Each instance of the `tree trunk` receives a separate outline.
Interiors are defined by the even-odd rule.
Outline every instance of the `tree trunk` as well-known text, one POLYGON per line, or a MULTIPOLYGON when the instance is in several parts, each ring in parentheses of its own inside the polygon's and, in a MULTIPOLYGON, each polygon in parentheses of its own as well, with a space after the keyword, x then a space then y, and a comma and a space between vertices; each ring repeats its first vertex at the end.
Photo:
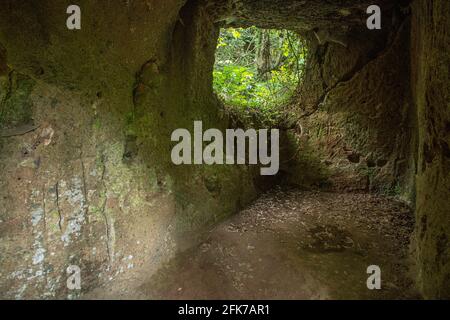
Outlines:
POLYGON ((256 55, 256 59, 255 64, 256 62, 257 75, 259 79, 267 80, 269 75, 268 74, 271 69, 271 56, 270 49, 271 47, 269 30, 259 30, 259 38, 257 51, 256 55))

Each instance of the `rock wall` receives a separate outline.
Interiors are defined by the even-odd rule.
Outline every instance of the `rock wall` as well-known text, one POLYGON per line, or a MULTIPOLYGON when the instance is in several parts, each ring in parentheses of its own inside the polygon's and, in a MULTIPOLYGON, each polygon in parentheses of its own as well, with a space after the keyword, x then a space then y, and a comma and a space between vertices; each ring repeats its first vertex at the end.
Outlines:
POLYGON ((415 103, 417 108, 418 126, 418 167, 416 179, 417 189, 415 250, 418 270, 418 285, 426 298, 433 298, 450 299, 450 245, 449 241, 450 229, 450 209, 449 205, 450 193, 450 78, 449 70, 450 60, 450 5, 449 1, 429 0, 416 0, 413 5, 413 20, 411 33, 412 39, 412 60, 413 70, 412 83, 415 103))
POLYGON ((416 210, 416 227, 411 247, 416 264, 417 284, 425 298, 449 298, 450 279, 449 246, 448 237, 450 233, 448 200, 450 191, 449 180, 449 70, 450 61, 448 55, 450 39, 449 32, 450 5, 446 2, 417 0, 412 3, 410 12, 405 11, 399 12, 387 20, 393 23, 378 34, 351 32, 347 47, 330 42, 319 45, 314 37, 304 34, 310 44, 310 55, 303 83, 299 87, 293 108, 311 145, 316 146, 330 170, 331 181, 336 187, 355 190, 373 190, 400 197, 409 202, 416 210))
POLYGON ((415 127, 414 112, 410 91, 409 35, 410 25, 409 17, 400 15, 396 21, 393 16, 384 18, 385 23, 381 31, 368 31, 363 24, 346 37, 347 47, 330 41, 319 45, 314 36, 306 34, 310 50, 304 80, 300 85, 292 109, 298 116, 298 121, 313 146, 317 146, 329 170, 332 187, 350 190, 370 190, 400 196, 413 203, 414 191, 414 131, 415 127))
POLYGON ((189 245, 204 228, 232 213, 255 197, 257 190, 253 182, 253 169, 243 166, 174 166, 170 160, 171 143, 170 134, 176 128, 193 129, 193 120, 202 120, 205 127, 225 128, 228 120, 221 116, 220 105, 212 93, 211 80, 218 31, 200 6, 179 0, 163 1, 77 1, 82 10, 82 29, 70 32, 66 27, 68 1, 50 1, 4 1, 0 9, 0 128, 2 136, 0 142, 0 298, 74 298, 110 281, 125 277, 128 270, 142 269, 148 274, 155 270, 175 252, 189 245), (66 285, 68 265, 77 265, 81 268, 82 290, 68 291, 66 285))

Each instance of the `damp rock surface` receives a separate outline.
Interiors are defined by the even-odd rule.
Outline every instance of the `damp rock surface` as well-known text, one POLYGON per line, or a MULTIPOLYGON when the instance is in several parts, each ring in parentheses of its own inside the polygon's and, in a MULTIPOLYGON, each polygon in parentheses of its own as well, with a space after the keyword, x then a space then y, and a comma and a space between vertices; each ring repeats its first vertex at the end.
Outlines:
MULTIPOLYGON (((407 241, 402 235, 400 245, 384 241, 407 227, 386 225, 386 231, 378 230, 382 219, 401 220, 404 214, 389 200, 357 192, 373 192, 405 200, 415 213, 410 255, 417 264, 411 270, 418 288, 425 298, 450 298, 449 225, 448 219, 450 191, 449 38, 450 2, 445 0, 379 1, 383 14, 383 29, 369 32, 365 24, 366 10, 371 1, 273 0, 189 0, 77 1, 82 10, 82 30, 66 30, 66 4, 50 0, 30 1, 2 0, 0 16, 0 297, 9 299, 54 298, 77 298, 112 282, 133 279, 135 270, 144 270, 139 297, 215 296, 224 281, 227 295, 252 297, 245 285, 255 288, 255 297, 338 297, 350 291, 354 297, 409 297, 409 284, 400 279, 390 279, 407 241), (201 119, 205 127, 225 129, 233 123, 212 90, 212 73, 219 28, 252 26, 294 30, 303 37, 308 48, 307 69, 292 101, 285 108, 296 124, 283 131, 280 175, 271 180, 262 179, 256 166, 176 166, 170 161, 171 133, 178 128, 192 129, 193 121, 201 119), (194 291, 149 277, 176 254, 198 244, 201 235, 248 205, 276 183, 303 188, 355 193, 298 193, 298 201, 305 201, 306 207, 274 212, 275 198, 260 209, 257 203, 245 212, 210 234, 223 240, 204 244, 186 263, 186 273, 197 283, 194 291), (371 253, 387 266, 387 291, 368 292, 361 285, 367 261, 364 254, 371 253), (67 266, 78 265, 83 271, 85 287, 73 294, 66 288, 67 266), (263 262, 234 260, 233 243, 241 250, 254 251, 263 262), (255 279, 270 279, 270 268, 292 275, 291 282, 282 276, 270 283, 272 292, 255 279), (199 275, 199 268, 210 269, 208 285, 199 275), (265 256, 260 244, 276 254, 274 261, 265 256), (351 264, 363 270, 347 276, 351 264), (342 273, 356 289, 348 291, 342 273), (324 265, 319 276, 312 266, 324 265), (369 243, 384 246, 387 250, 372 248, 369 243), (291 283, 306 289, 299 293, 291 283), (152 280, 159 286, 152 292, 152 280)), ((281 193, 280 202, 290 198, 289 193, 281 193)), ((121 289, 136 288, 130 282, 121 289)))

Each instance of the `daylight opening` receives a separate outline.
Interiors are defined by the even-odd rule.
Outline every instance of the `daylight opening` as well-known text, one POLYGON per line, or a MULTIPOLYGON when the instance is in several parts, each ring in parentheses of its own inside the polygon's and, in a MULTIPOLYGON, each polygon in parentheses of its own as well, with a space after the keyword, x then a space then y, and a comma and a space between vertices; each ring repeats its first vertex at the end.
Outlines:
POLYGON ((306 58, 306 45, 295 32, 284 30, 261 29, 254 27, 249 28, 225 28, 221 29, 217 47, 213 76, 214 90, 226 106, 240 110, 251 109, 259 110, 264 112, 273 111, 288 101, 297 87, 299 82, 302 77, 306 58))

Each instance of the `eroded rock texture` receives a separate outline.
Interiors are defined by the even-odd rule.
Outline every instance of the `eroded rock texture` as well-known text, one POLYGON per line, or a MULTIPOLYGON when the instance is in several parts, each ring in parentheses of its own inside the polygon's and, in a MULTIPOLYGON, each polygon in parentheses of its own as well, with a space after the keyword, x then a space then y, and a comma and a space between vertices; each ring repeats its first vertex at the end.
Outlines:
MULTIPOLYGON (((338 32, 344 32, 352 27, 359 28, 366 23, 366 9, 374 3, 370 1, 357 1, 353 0, 335 1, 294 0, 214 0, 205 2, 215 20, 222 23, 243 26, 250 26, 255 25, 264 28, 274 28, 287 29, 299 31, 310 31, 314 29, 334 29, 338 32)), ((389 12, 397 1, 385 0, 376 2, 382 7, 385 12, 389 12)))
POLYGON ((293 108, 311 141, 320 146, 333 174, 333 179, 342 184, 340 178, 343 172, 354 172, 354 179, 347 189, 375 190, 389 192, 399 187, 398 192, 411 201, 413 196, 414 154, 414 109, 411 98, 409 77, 410 73, 410 57, 409 53, 410 21, 406 14, 398 24, 391 25, 384 30, 374 32, 361 30, 348 39, 348 48, 335 43, 318 44, 314 37, 310 38, 310 52, 306 75, 298 90, 293 108))
MULTIPOLYGON (((179 0, 77 1, 82 10, 82 30, 69 32, 66 27, 68 1, 19 1, 5 0, 0 9, 0 296, 7 298, 57 298, 76 297, 66 287, 66 268, 73 264, 81 267, 84 286, 80 294, 126 275, 128 270, 141 268, 150 274, 181 249, 193 242, 201 230, 234 212, 255 198, 259 190, 256 168, 244 166, 174 166, 170 160, 170 133, 177 128, 192 128, 193 120, 203 120, 204 126, 224 129, 230 124, 212 90, 212 69, 219 26, 253 26, 293 29, 309 41, 308 68, 291 107, 306 131, 307 144, 316 146, 325 163, 313 163, 317 167, 335 165, 355 174, 358 189, 393 189, 412 204, 417 198, 416 243, 418 283, 427 298, 449 297, 449 145, 449 4, 445 1, 415 0, 411 15, 406 1, 379 1, 384 17, 382 31, 368 31, 365 24, 365 10, 371 1, 256 0, 190 1, 179 0), (320 44, 313 32, 329 35, 320 44)), ((292 181, 303 185, 316 179, 310 171, 288 166, 283 169, 292 181)))
POLYGON ((212 94, 211 80, 218 29, 202 7, 192 3, 185 5, 185 1, 119 1, 104 3, 81 1, 83 27, 79 32, 66 29, 66 9, 69 3, 7 1, 0 10, 1 78, 1 167, 1 293, 6 298, 73 297, 121 276, 131 269, 144 268, 149 274, 175 253, 193 243, 201 230, 234 212, 256 197, 257 191, 253 179, 256 169, 243 166, 174 166, 170 158, 172 130, 179 128, 193 129, 193 120, 202 120, 205 127, 225 128, 228 122, 221 114, 218 99, 212 94), (77 264, 83 271, 83 290, 70 293, 66 287, 66 267, 77 264))
POLYGON ((141 142, 132 138, 135 134, 128 127, 136 112, 133 97, 137 80, 136 75, 152 58, 161 61, 169 56, 170 40, 182 1, 134 2, 116 1, 101 2, 79 1, 82 11, 82 30, 70 33, 66 27, 66 1, 4 1, 0 10, 0 41, 2 49, 1 132, 25 126, 38 127, 27 133, 18 131, 16 135, 1 139, 1 188, 0 259, 1 269, 0 292, 4 298, 38 298, 67 297, 70 293, 66 287, 66 268, 72 264, 82 268, 83 292, 115 278, 129 269, 143 265, 156 266, 171 255, 175 247, 173 230, 175 213, 173 195, 165 191, 168 177, 161 174, 141 157, 141 142))
POLYGON ((416 180, 417 187, 416 216, 416 254, 418 265, 418 284, 427 298, 450 298, 450 214, 449 210, 450 186, 450 79, 449 71, 450 59, 449 53, 450 47, 450 3, 446 1, 417 1, 413 6, 413 26, 411 34, 413 41, 412 49, 413 57, 413 89, 418 118, 418 164, 416 180))

